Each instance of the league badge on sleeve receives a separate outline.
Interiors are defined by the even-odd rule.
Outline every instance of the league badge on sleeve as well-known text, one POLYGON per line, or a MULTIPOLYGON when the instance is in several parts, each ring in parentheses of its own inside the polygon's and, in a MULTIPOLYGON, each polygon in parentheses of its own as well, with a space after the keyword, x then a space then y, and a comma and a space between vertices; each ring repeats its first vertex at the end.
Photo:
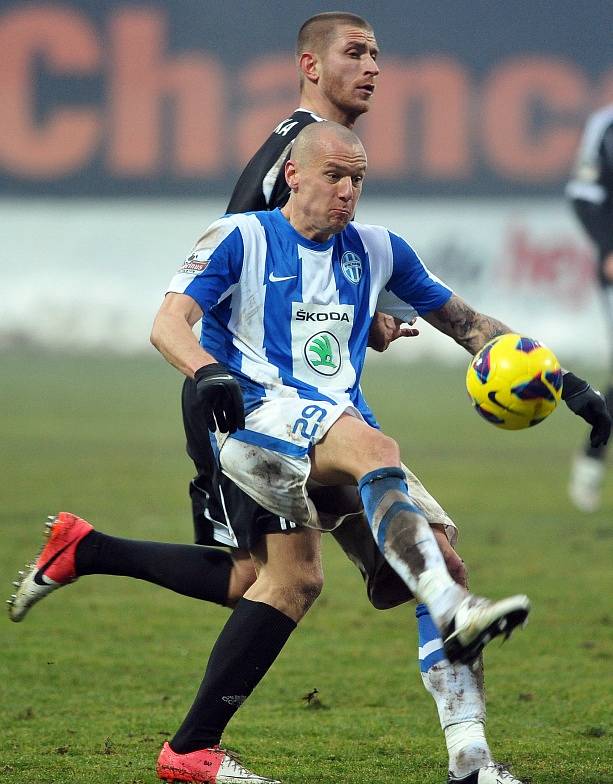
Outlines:
POLYGON ((206 269, 209 263, 208 255, 211 252, 207 249, 202 249, 192 252, 190 255, 179 269, 178 274, 200 275, 206 269))

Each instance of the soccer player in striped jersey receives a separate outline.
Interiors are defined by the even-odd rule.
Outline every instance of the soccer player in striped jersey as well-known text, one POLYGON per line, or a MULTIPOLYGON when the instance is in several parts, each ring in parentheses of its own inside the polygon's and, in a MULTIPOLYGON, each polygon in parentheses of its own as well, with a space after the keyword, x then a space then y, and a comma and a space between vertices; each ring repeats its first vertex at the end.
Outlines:
MULTIPOLYGON (((518 596, 494 603, 471 596, 449 574, 425 510, 413 499, 411 479, 400 462, 397 444, 379 431, 358 386, 370 321, 381 301, 402 320, 417 313, 474 354, 492 337, 512 331, 497 320, 474 311, 428 271, 405 241, 383 228, 352 223, 366 167, 366 155, 357 137, 341 125, 324 121, 301 130, 284 170, 292 195, 282 210, 224 217, 206 231, 190 257, 190 265, 175 276, 153 326, 152 341, 169 362, 194 381, 205 421, 215 434, 218 459, 226 475, 276 516, 299 523, 289 537, 266 531, 250 550, 258 576, 223 629, 185 728, 192 738, 201 737, 202 748, 180 755, 166 744, 158 762, 158 776, 165 778, 178 768, 197 770, 207 757, 206 706, 234 688, 241 704, 264 674, 263 658, 256 666, 249 652, 264 649, 270 664, 321 589, 318 531, 326 525, 311 497, 323 487, 357 484, 374 541, 414 596, 427 606, 436 634, 444 637, 444 653, 451 662, 473 663, 488 640, 524 622, 530 607, 526 597, 518 596), (240 671, 219 673, 229 657, 240 671), (200 344, 191 329, 198 320, 203 320, 200 344), (278 632, 272 642, 269 628, 278 632)), ((611 423, 599 395, 568 372, 572 387, 566 403, 589 421, 600 439, 607 440, 611 423), (586 416, 584 406, 575 406, 577 395, 599 409, 586 416)), ((479 767, 463 775, 450 770, 449 781, 470 784, 505 784, 519 781, 502 766, 483 759, 479 767)), ((445 733, 452 753, 455 739, 465 745, 466 726, 457 739, 450 724, 445 733)), ((475 747, 481 746, 482 730, 474 735, 475 747)), ((439 652, 435 644, 425 655, 439 652)))
MULTIPOLYGON (((321 14, 305 23, 298 38, 298 55, 301 71, 301 108, 278 126, 247 169, 229 204, 229 211, 270 208, 284 203, 288 193, 283 165, 296 134, 304 126, 330 116, 349 128, 368 107, 378 73, 376 40, 369 25, 352 14, 321 14), (241 202, 242 192, 249 197, 241 202)), ((19 602, 11 604, 12 619, 20 620, 33 602, 76 577, 90 573, 124 574, 145 579, 185 594, 233 606, 253 579, 249 562, 203 548, 126 540, 105 536, 74 516, 63 513, 51 525, 51 547, 62 554, 45 569, 47 547, 21 584, 19 602)), ((423 604, 417 608, 420 643, 420 662, 424 683, 435 698, 449 751, 450 780, 476 784, 489 784, 504 775, 505 784, 518 781, 492 762, 483 731, 485 713, 479 673, 459 662, 447 663, 438 631, 423 604)), ((184 724, 167 749, 178 766, 203 765, 187 758, 210 742, 208 763, 215 772, 205 781, 261 781, 215 746, 223 728, 242 699, 229 699, 227 689, 218 690, 233 660, 244 665, 244 659, 228 658, 228 651, 247 644, 263 622, 269 623, 270 646, 260 650, 264 661, 289 632, 286 618, 269 610, 266 619, 250 617, 248 603, 243 602, 216 646, 203 685, 184 724), (207 718, 202 729, 203 709, 207 718)), ((233 544, 233 521, 244 530, 242 543, 248 546, 253 517, 260 532, 269 524, 290 532, 296 524, 259 508, 221 476, 212 483, 207 430, 197 412, 196 385, 188 378, 184 393, 188 446, 200 472, 191 487, 197 531, 202 541, 233 544), (221 483, 232 497, 228 516, 222 506, 221 483)), ((333 532, 362 570, 367 582, 369 597, 375 606, 386 607, 406 601, 412 595, 380 553, 360 514, 333 532)), ((463 564, 449 543, 455 539, 455 526, 413 475, 405 472, 414 502, 428 518, 450 569, 459 582, 464 582, 463 564)), ((311 567, 304 576, 311 598, 319 578, 313 541, 311 567)), ((311 354, 316 368, 327 369, 325 336, 315 336, 322 355, 311 354)), ((379 348, 403 333, 387 319, 379 348)), ((310 489, 323 518, 331 501, 324 493, 310 489)), ((183 265, 183 272, 198 272, 202 263, 196 255, 183 265)), ((347 275, 357 275, 357 263, 349 256, 346 261, 347 275)), ((340 505, 346 512, 357 499, 349 492, 340 505)), ((335 492, 332 506, 340 506, 335 492)), ((249 666, 261 668, 262 660, 249 666)))
MULTIPOLYGON (((597 250, 597 278, 602 294, 609 347, 609 357, 608 378, 605 397, 609 410, 613 412, 613 103, 593 113, 587 120, 577 157, 574 174, 566 189, 566 193, 583 228, 597 250)), ((576 507, 585 512, 594 512, 600 507, 602 485, 605 473, 606 445, 595 447, 588 440, 573 462, 569 486, 569 495, 576 507)))

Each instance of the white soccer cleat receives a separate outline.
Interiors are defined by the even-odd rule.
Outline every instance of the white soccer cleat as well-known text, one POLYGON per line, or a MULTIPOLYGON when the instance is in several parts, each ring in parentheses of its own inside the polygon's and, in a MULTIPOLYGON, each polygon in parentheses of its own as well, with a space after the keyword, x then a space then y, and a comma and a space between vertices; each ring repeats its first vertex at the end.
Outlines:
POLYGON ((584 513, 592 513, 599 509, 601 501, 601 490, 605 472, 605 464, 603 460, 581 454, 576 456, 572 464, 568 490, 569 496, 575 507, 584 513))
POLYGON ((212 747, 184 754, 178 754, 171 749, 170 745, 165 742, 157 762, 156 769, 157 776, 165 782, 189 782, 193 784, 282 784, 277 780, 259 776, 245 768, 233 754, 217 745, 212 747))
POLYGON ((516 595, 496 602, 468 594, 461 602, 447 631, 444 641, 445 654, 450 662, 459 661, 465 664, 471 664, 491 640, 503 633, 507 639, 516 627, 525 625, 530 609, 530 601, 526 595, 516 595))
POLYGON ((472 772, 468 776, 462 777, 455 777, 453 773, 449 772, 448 780, 447 784, 524 784, 509 772, 503 765, 496 763, 492 763, 488 765, 472 772))

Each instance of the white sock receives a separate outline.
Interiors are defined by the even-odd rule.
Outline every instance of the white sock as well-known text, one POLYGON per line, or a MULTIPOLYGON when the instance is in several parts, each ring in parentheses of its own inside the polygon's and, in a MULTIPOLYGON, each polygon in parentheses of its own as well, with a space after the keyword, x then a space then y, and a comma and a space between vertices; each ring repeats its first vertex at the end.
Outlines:
MULTIPOLYGON (((444 562, 440 564, 436 564, 436 559, 432 557, 426 562, 431 564, 433 560, 436 565, 432 568, 427 568, 418 578, 414 592, 417 599, 427 605, 430 613, 438 628, 444 630, 453 618, 458 605, 467 594, 466 590, 456 583, 450 576, 444 562)), ((440 555, 437 542, 432 535, 434 546, 440 555)), ((425 545, 421 541, 419 545, 420 551, 425 545)), ((428 550, 432 545, 428 541, 428 550)))
POLYGON ((466 776, 472 772, 491 763, 492 759, 484 732, 484 722, 476 720, 469 720, 446 727, 444 731, 449 755, 449 771, 459 778, 466 776))
POLYGON ((418 656, 423 684, 435 701, 441 726, 444 732, 449 755, 449 769, 455 776, 462 777, 492 762, 484 732, 486 715, 482 662, 473 668, 458 662, 451 664, 445 657, 440 634, 427 608, 422 604, 416 607, 419 645, 418 656))
POLYGON ((372 471, 363 476, 359 483, 359 489, 368 521, 377 544, 387 561, 411 590, 417 599, 427 605, 435 622, 443 629, 447 627, 458 605, 466 595, 466 591, 454 582, 447 569, 444 559, 432 530, 422 510, 414 505, 408 493, 405 475, 401 468, 392 466, 372 471))

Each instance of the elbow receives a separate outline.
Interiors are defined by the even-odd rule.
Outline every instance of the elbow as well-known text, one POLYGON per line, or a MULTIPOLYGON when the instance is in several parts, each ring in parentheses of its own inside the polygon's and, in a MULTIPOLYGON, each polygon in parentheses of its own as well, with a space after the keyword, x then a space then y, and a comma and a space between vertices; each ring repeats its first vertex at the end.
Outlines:
POLYGON ((161 332, 159 324, 159 318, 156 318, 152 326, 151 332, 149 338, 151 345, 159 351, 161 351, 161 332))

